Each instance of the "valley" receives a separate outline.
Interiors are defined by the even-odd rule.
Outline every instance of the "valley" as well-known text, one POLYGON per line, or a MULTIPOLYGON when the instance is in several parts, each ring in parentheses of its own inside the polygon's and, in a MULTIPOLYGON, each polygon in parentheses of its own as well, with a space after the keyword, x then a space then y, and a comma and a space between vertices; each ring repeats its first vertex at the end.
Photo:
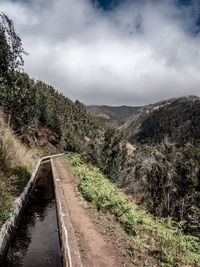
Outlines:
MULTIPOLYGON (((76 196, 72 193, 75 187, 78 195, 84 199, 86 208, 94 214, 93 225, 88 216, 84 212, 84 208, 77 204, 77 213, 83 213, 83 220, 87 226, 91 225, 102 249, 105 259, 99 259, 100 264, 105 264, 105 260, 110 258, 110 266, 116 266, 120 252, 120 263, 124 266, 200 266, 199 242, 200 236, 200 96, 185 96, 162 101, 158 103, 142 106, 86 106, 78 100, 73 101, 52 86, 40 80, 35 80, 22 70, 24 50, 20 38, 15 32, 14 23, 2 12, 0 18, 1 53, 0 60, 0 228, 9 219, 15 204, 15 200, 24 190, 39 159, 44 156, 66 152, 70 154, 63 159, 56 161, 57 170, 61 177, 67 205, 73 206, 72 199, 76 196), (104 218, 106 222, 106 228, 100 228, 99 233, 94 224, 103 224, 104 218), (124 238, 115 236, 114 227, 118 227, 124 238), (70 187, 72 200, 68 199, 67 193, 70 187), (75 174, 74 178, 67 177, 70 171, 75 174), (110 236, 107 249, 107 241, 104 237, 110 236), (112 258, 112 248, 116 257, 112 258), (118 242, 120 238, 124 239, 122 243, 118 242), (109 224, 109 219, 114 225, 109 224)), ((98 265, 96 256, 99 252, 93 240, 91 243, 80 236, 80 250, 87 266, 98 265), (83 254, 87 247, 88 258, 83 254)), ((76 227, 80 232, 83 227, 73 214, 76 227)))

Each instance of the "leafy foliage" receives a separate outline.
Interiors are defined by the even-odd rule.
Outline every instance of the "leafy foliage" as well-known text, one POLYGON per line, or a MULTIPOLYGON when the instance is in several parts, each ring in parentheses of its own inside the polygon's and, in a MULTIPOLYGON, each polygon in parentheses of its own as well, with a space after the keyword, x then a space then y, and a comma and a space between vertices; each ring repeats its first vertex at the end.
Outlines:
POLYGON ((126 130, 126 136, 128 136, 130 141, 136 148, 126 159, 124 164, 117 179, 118 185, 124 188, 129 193, 138 198, 140 202, 147 207, 150 212, 157 216, 171 216, 178 221, 186 221, 184 225, 184 230, 197 236, 200 236, 200 226, 199 222, 200 206, 200 190, 199 186, 200 182, 199 178, 200 168, 199 162, 200 152, 200 128, 200 98, 191 95, 190 97, 170 100, 155 105, 151 107, 147 107, 140 111, 135 119, 132 123, 126 130))
POLYGON ((200 206, 200 191, 199 187, 200 183, 199 176, 199 163, 200 149, 195 148, 190 144, 179 150, 173 145, 157 146, 158 147, 144 145, 141 147, 136 147, 136 149, 125 162, 122 170, 120 170, 120 175, 117 180, 117 184, 124 189, 127 193, 131 194, 155 216, 172 216, 175 220, 180 221, 185 220, 184 229, 187 232, 199 236, 200 234, 199 216, 200 206))
POLYGON ((24 53, 24 49, 23 49, 20 37, 16 34, 13 22, 12 21, 7 15, 2 12, 1 11, 0 18, 0 70, 0 77, 1 81, 5 81, 10 84, 12 83, 12 73, 13 71, 18 69, 23 66, 23 61, 22 54, 24 53))
POLYGON ((174 101, 169 105, 165 106, 158 110, 156 110, 150 114, 146 120, 142 124, 139 133, 132 139, 136 138, 137 141, 144 143, 159 143, 163 141, 167 138, 178 146, 184 145, 189 142, 195 145, 200 143, 200 99, 197 97, 190 97, 188 98, 181 98, 174 101))
POLYGON ((1 114, 0 116, 0 227, 5 220, 9 217, 13 204, 14 200, 22 191, 27 182, 30 177, 36 162, 37 155, 37 151, 29 149, 26 146, 22 145, 10 129, 5 123, 1 114))
POLYGON ((170 218, 157 220, 153 218, 144 210, 139 208, 131 202, 131 198, 125 195, 120 191, 107 179, 101 174, 98 168, 88 167, 83 163, 77 154, 71 153, 67 158, 75 169, 76 175, 78 175, 78 187, 84 198, 93 203, 99 211, 115 215, 116 219, 121 225, 131 236, 136 245, 139 246, 140 250, 144 249, 145 251, 159 262, 161 266, 186 266, 189 264, 192 266, 196 264, 200 264, 200 256, 198 252, 199 243, 197 238, 183 234, 180 223, 176 228, 170 218))
MULTIPOLYGON (((130 124, 126 124, 125 136, 132 145, 127 143, 120 131, 105 125, 87 113, 85 106, 78 101, 73 102, 51 86, 40 81, 35 81, 26 74, 19 71, 23 64, 22 55, 24 51, 19 37, 16 33, 12 22, 5 14, 1 13, 0 19, 0 104, 7 116, 8 123, 23 141, 30 145, 30 137, 37 141, 40 127, 44 125, 56 133, 63 150, 80 152, 85 160, 94 163, 106 174, 108 178, 134 197, 151 212, 157 216, 171 216, 178 221, 185 220, 184 231, 200 236, 200 167, 199 163, 200 153, 200 103, 199 98, 195 97, 176 99, 141 108, 140 110, 124 107, 117 108, 103 107, 103 112, 107 115, 112 114, 111 121, 116 120, 122 121, 133 112, 135 112, 130 124)), ((9 159, 1 162, 9 165, 9 159)), ((0 158, 5 156, 1 153, 0 158)))

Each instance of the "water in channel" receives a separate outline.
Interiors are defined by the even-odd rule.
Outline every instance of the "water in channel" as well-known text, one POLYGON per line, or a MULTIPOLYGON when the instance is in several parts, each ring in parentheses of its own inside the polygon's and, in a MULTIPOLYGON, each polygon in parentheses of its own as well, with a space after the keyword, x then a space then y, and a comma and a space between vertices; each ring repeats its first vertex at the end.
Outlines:
POLYGON ((17 230, 11 242, 2 267, 62 267, 62 262, 58 230, 55 200, 50 161, 41 165, 35 187, 30 200, 24 212, 17 230))

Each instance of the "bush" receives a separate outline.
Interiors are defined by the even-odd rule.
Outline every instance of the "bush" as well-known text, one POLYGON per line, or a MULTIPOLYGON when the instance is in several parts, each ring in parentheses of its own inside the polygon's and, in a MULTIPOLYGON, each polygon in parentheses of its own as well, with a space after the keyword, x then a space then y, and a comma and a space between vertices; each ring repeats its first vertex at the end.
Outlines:
POLYGON ((166 219, 155 219, 144 210, 131 202, 131 198, 123 193, 113 184, 103 176, 98 168, 90 166, 90 167, 85 165, 77 154, 71 153, 67 158, 75 168, 75 171, 78 177, 78 187, 84 198, 89 201, 101 212, 112 214, 124 229, 128 233, 131 235, 135 243, 141 250, 144 249, 150 255, 156 259, 163 266, 188 266, 188 264, 200 264, 199 243, 199 239, 188 235, 184 235, 181 223, 175 224, 170 218, 166 219), (159 253, 154 253, 155 250, 159 253))

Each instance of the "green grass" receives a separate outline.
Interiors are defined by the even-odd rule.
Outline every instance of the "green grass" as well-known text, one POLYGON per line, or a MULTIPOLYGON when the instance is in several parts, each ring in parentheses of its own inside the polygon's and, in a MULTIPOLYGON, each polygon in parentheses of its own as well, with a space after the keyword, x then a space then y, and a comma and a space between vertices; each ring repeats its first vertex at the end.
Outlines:
POLYGON ((88 166, 82 162, 78 154, 70 153, 66 158, 70 161, 72 166, 74 166, 76 176, 78 177, 78 187, 84 198, 93 204, 97 208, 99 212, 111 214, 115 216, 116 221, 118 221, 121 226, 130 236, 136 247, 151 257, 158 262, 159 266, 200 266, 199 241, 196 237, 183 234, 181 224, 176 224, 172 222, 170 218, 166 219, 156 219, 146 212, 130 201, 130 197, 121 192, 115 185, 105 178, 98 168, 92 166, 88 166))
POLYGON ((27 183, 36 164, 38 160, 38 148, 29 148, 25 145, 21 143, 17 136, 16 137, 12 131, 4 121, 3 117, 0 115, 0 228, 5 221, 9 218, 11 211, 14 206, 14 201, 20 194, 23 190, 27 183))
POLYGON ((10 216, 11 211, 13 208, 14 201, 16 197, 20 195, 26 185, 28 181, 31 176, 31 173, 26 166, 20 165, 16 165, 14 166, 10 166, 9 172, 5 173, 0 172, 0 227, 10 216))
POLYGON ((18 177, 18 179, 16 183, 16 188, 19 192, 23 191, 23 190, 31 176, 31 173, 26 166, 20 165, 16 166, 13 166, 12 169, 12 173, 18 177))
POLYGON ((7 194, 3 194, 1 199, 0 212, 0 225, 1 227, 1 222, 3 222, 7 220, 10 216, 10 210, 12 206, 14 200, 14 196, 11 194, 9 193, 5 193, 7 194))

